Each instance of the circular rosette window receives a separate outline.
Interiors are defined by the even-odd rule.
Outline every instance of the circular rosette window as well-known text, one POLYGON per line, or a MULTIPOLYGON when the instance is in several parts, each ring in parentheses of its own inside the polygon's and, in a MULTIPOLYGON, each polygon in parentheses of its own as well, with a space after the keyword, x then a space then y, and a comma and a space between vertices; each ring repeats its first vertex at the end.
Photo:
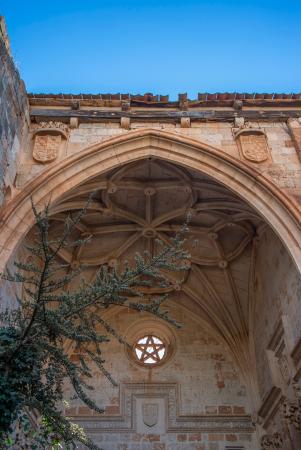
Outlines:
POLYGON ((134 352, 136 357, 140 363, 147 365, 154 365, 160 363, 165 358, 166 354, 166 346, 164 342, 159 338, 151 334, 148 334, 138 339, 134 346, 134 352))
POLYGON ((176 339, 173 331, 166 323, 159 319, 148 319, 140 319, 130 325, 124 336, 127 343, 125 346, 125 352, 129 359, 141 367, 148 370, 154 368, 160 367, 166 364, 174 356, 176 348, 176 339))

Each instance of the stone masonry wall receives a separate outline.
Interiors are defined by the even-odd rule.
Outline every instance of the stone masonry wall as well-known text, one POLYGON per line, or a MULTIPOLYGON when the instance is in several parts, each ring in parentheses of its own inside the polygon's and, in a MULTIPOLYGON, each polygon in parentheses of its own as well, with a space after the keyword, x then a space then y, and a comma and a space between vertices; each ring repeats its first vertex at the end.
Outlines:
POLYGON ((9 43, 5 27, 4 19, 0 17, 0 206, 4 203, 5 197, 10 198, 13 188, 18 166, 18 156, 26 140, 29 119, 28 112, 28 103, 24 84, 19 75, 10 53, 9 43))
MULTIPOLYGON (((95 372, 93 383, 96 401, 105 408, 105 414, 101 416, 102 424, 97 421, 97 415, 75 400, 71 400, 67 414, 72 416, 88 428, 93 427, 93 419, 96 423, 96 430, 90 435, 104 450, 224 450, 228 447, 241 448, 248 450, 255 450, 254 435, 246 430, 239 432, 234 424, 232 431, 229 424, 234 416, 242 417, 250 412, 249 400, 246 387, 229 353, 208 330, 170 302, 171 315, 182 324, 182 329, 172 331, 175 337, 173 357, 160 367, 148 369, 137 364, 134 357, 127 353, 123 345, 114 340, 109 343, 103 355, 108 362, 106 367, 118 383, 118 387, 113 387, 106 379, 95 372), (159 403, 159 423, 152 427, 144 425, 138 403, 147 400, 152 403, 159 403), (177 392, 175 403, 178 416, 174 430, 167 430, 167 420, 173 421, 173 412, 169 402, 169 410, 163 400, 170 385, 176 386, 177 392), (213 417, 217 420, 223 419, 228 425, 228 431, 222 429, 215 431, 204 430, 200 424, 193 431, 194 423, 201 417, 213 417), (130 405, 123 405, 123 394, 124 386, 132 390, 132 397, 136 400, 130 405), (151 394, 147 387, 147 383, 152 383, 151 394), (101 433, 101 427, 112 427, 101 433), (117 425, 115 421, 120 421, 120 414, 122 425, 117 425), (185 417, 186 429, 182 422, 185 417), (130 421, 133 425, 130 431, 130 421)), ((131 329, 141 322, 141 336, 144 332, 144 315, 121 310, 108 320, 121 334, 127 337, 131 329)), ((78 357, 75 352, 72 357, 75 362, 78 357)), ((71 397, 71 393, 67 387, 66 394, 71 397)), ((167 325, 163 323, 162 330, 167 325)))
POLYGON ((259 422, 263 424, 266 433, 272 436, 276 429, 281 434, 283 441, 283 449, 299 449, 301 445, 301 436, 293 426, 284 421, 282 404, 283 398, 295 401, 296 395, 293 382, 301 378, 292 357, 292 353, 300 341, 301 317, 300 312, 301 278, 293 262, 285 248, 269 228, 261 237, 258 248, 255 281, 254 285, 255 303, 254 336, 258 383, 261 406, 259 410, 259 422))
POLYGON ((254 336, 255 334, 255 344, 257 359, 257 368, 259 388, 262 401, 273 386, 282 387, 282 383, 286 384, 285 376, 289 377, 290 366, 289 361, 290 353, 300 338, 301 320, 300 307, 301 285, 300 275, 297 271, 293 262, 286 250, 279 240, 271 230, 267 230, 261 239, 258 250, 255 286, 256 306, 254 336), (268 360, 268 352, 271 340, 277 329, 282 327, 285 342, 284 357, 287 361, 287 376, 284 370, 272 367, 268 360), (284 321, 286 316, 289 321, 284 321), (266 367, 271 367, 267 371, 266 367))
MULTIPOLYGON (((84 150, 94 144, 104 142, 118 136, 125 135, 132 131, 147 128, 162 130, 184 136, 220 148, 227 154, 243 162, 260 171, 264 176, 297 201, 301 198, 301 164, 288 127, 285 122, 250 122, 245 125, 251 129, 261 130, 266 136, 269 156, 267 160, 259 163, 251 162, 241 156, 238 143, 234 136, 237 131, 233 123, 213 122, 209 123, 192 122, 190 128, 182 128, 180 124, 151 122, 133 122, 132 122, 129 130, 122 128, 117 122, 97 123, 81 123, 77 128, 70 127, 67 139, 63 143, 60 148, 56 159, 46 165, 35 161, 32 156, 34 143, 33 135, 22 156, 22 164, 19 172, 18 185, 19 189, 27 182, 51 166, 66 158, 84 150)), ((39 124, 33 124, 32 131, 39 128, 39 124)))
MULTIPOLYGON (((262 131, 266 137, 268 157, 260 162, 249 161, 241 152, 235 134, 235 123, 192 122, 190 128, 182 128, 179 123, 139 122, 132 121, 129 131, 116 122, 90 123, 81 123, 75 126, 63 125, 68 127, 68 133, 58 149, 56 159, 46 165, 33 160, 34 140, 34 131, 40 127, 40 123, 33 123, 30 144, 24 153, 18 179, 18 189, 47 169, 68 157, 78 154, 94 144, 109 141, 111 138, 124 135, 138 129, 149 128, 161 130, 181 135, 219 148, 227 154, 253 167, 295 201, 300 203, 301 193, 301 167, 297 150, 286 122, 263 122, 254 121, 247 124, 249 128, 262 131)), ((282 389, 283 395, 291 395, 291 378, 294 373, 290 353, 300 337, 301 321, 299 302, 301 286, 300 276, 285 248, 271 230, 267 230, 261 237, 258 249, 255 290, 256 306, 254 325, 255 345, 260 402, 264 403, 272 388, 282 389), (285 343, 283 354, 274 358, 275 352, 269 349, 272 338, 280 325, 285 327, 284 337, 285 343), (275 360, 270 361, 271 355, 275 360), (285 322, 285 317, 290 319, 285 322)), ((218 380, 222 389, 215 383, 217 366, 227 366, 228 361, 225 350, 218 344, 203 345, 201 331, 196 328, 200 334, 184 345, 184 341, 195 334, 191 326, 188 336, 178 333, 183 351, 178 353, 178 366, 174 366, 175 358, 167 365, 153 374, 152 382, 174 382, 180 385, 182 414, 192 415, 206 414, 206 408, 213 407, 212 412, 217 415, 219 411, 227 411, 232 415, 235 407, 244 407, 247 413, 253 413, 238 394, 238 382, 233 379, 227 383, 224 379, 218 380), (214 361, 210 355, 219 354, 225 361, 214 361), (202 355, 199 361, 195 355, 199 350, 202 355), (187 373, 188 361, 190 365, 187 373)), ((224 450, 228 447, 249 450, 257 450, 258 445, 249 441, 251 435, 243 433, 220 433, 198 432, 199 437, 193 437, 195 433, 188 431, 148 433, 141 433, 134 428, 131 432, 126 432, 121 428, 115 432, 93 433, 105 450, 224 450)), ((112 343, 109 351, 116 359, 117 374, 126 374, 119 378, 120 384, 149 381, 147 377, 135 367, 130 366, 121 350, 112 343)), ((97 396, 103 405, 108 405, 108 422, 114 425, 119 409, 119 391, 114 393, 111 389, 101 390, 101 379, 95 379, 97 396)), ((71 413, 84 423, 90 422, 89 412, 77 405, 71 404, 71 413)), ((264 428, 263 433, 279 429, 272 420, 281 420, 275 416, 264 428)))

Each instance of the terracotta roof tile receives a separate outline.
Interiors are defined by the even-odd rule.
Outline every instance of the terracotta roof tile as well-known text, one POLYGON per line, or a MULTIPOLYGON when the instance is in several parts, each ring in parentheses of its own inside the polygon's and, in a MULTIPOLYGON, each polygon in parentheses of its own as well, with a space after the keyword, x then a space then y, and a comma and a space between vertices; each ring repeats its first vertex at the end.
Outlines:
POLYGON ((73 100, 78 100, 83 102, 83 104, 94 105, 116 106, 123 101, 129 101, 132 106, 167 107, 176 107, 187 101, 189 107, 208 106, 206 107, 219 106, 232 106, 234 102, 238 100, 242 101, 243 105, 253 105, 268 106, 272 104, 279 106, 286 106, 288 105, 301 106, 301 93, 240 93, 219 92, 215 93, 198 93, 197 99, 189 99, 186 93, 179 94, 177 100, 170 101, 168 95, 155 95, 152 93, 138 94, 118 93, 114 94, 108 93, 91 94, 87 93, 74 94, 68 93, 28 93, 28 97, 31 104, 43 104, 43 100, 48 98, 48 103, 66 104, 73 100))

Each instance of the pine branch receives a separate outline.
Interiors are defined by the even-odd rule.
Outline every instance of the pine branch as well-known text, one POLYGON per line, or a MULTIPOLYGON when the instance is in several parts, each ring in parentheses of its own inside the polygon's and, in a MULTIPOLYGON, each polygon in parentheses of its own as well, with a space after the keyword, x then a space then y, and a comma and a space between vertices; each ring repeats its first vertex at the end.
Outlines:
POLYGON ((27 408, 36 410, 44 419, 43 432, 48 445, 54 435, 59 435, 65 444, 74 445, 77 440, 92 450, 99 449, 82 431, 61 414, 57 406, 63 399, 64 381, 68 378, 77 396, 88 406, 99 413, 104 412, 86 392, 94 388, 84 380, 91 379, 93 364, 112 384, 117 384, 105 367, 105 361, 102 356, 101 346, 112 336, 122 344, 128 345, 123 338, 102 316, 102 312, 113 305, 129 308, 138 312, 147 312, 175 326, 179 326, 166 311, 161 309, 162 305, 167 299, 167 295, 144 297, 139 289, 157 282, 161 286, 170 286, 170 282, 163 271, 187 270, 185 262, 190 256, 183 249, 183 236, 186 231, 186 224, 167 246, 158 240, 159 251, 154 257, 146 252, 136 255, 133 264, 126 262, 123 269, 109 269, 107 265, 101 266, 93 282, 89 283, 82 279, 78 288, 69 292, 68 287, 73 279, 84 273, 84 266, 73 271, 68 264, 59 264, 59 254, 62 249, 85 245, 92 238, 73 239, 73 234, 86 212, 93 196, 91 196, 83 209, 67 217, 61 237, 56 239, 51 238, 50 202, 40 213, 32 202, 32 207, 36 223, 37 234, 32 244, 25 246, 33 259, 29 262, 15 262, 16 274, 2 274, 2 278, 10 282, 22 283, 24 287, 22 296, 17 298, 20 308, 16 310, 4 311, 0 316, 0 350, 0 392, 5 401, 0 406, 0 429, 7 437, 20 412, 27 408), (67 340, 80 351, 78 364, 74 363, 64 351, 64 344, 67 340), (104 329, 106 334, 99 333, 98 327, 104 329))

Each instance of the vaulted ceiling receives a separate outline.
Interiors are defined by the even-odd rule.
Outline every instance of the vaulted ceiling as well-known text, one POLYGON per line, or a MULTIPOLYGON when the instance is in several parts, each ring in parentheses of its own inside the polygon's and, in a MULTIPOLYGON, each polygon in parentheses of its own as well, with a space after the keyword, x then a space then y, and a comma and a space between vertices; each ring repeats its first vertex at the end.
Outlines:
POLYGON ((90 242, 71 251, 63 250, 59 256, 73 267, 83 264, 87 266, 86 276, 91 280, 101 264, 106 263, 112 266, 134 257, 135 253, 145 250, 156 252, 156 239, 167 242, 181 226, 190 212, 191 218, 186 244, 191 256, 191 266, 186 272, 173 279, 173 287, 170 298, 193 315, 199 317, 218 333, 221 338, 228 344, 236 360, 247 359, 246 343, 248 338, 252 261, 252 244, 265 225, 257 213, 228 189, 206 176, 158 159, 151 158, 126 165, 105 175, 94 178, 87 183, 67 193, 53 209, 53 217, 55 233, 60 233, 66 214, 84 206, 90 194, 94 192, 93 200, 90 204, 87 212, 77 230, 77 238, 92 234, 93 238, 90 242))

